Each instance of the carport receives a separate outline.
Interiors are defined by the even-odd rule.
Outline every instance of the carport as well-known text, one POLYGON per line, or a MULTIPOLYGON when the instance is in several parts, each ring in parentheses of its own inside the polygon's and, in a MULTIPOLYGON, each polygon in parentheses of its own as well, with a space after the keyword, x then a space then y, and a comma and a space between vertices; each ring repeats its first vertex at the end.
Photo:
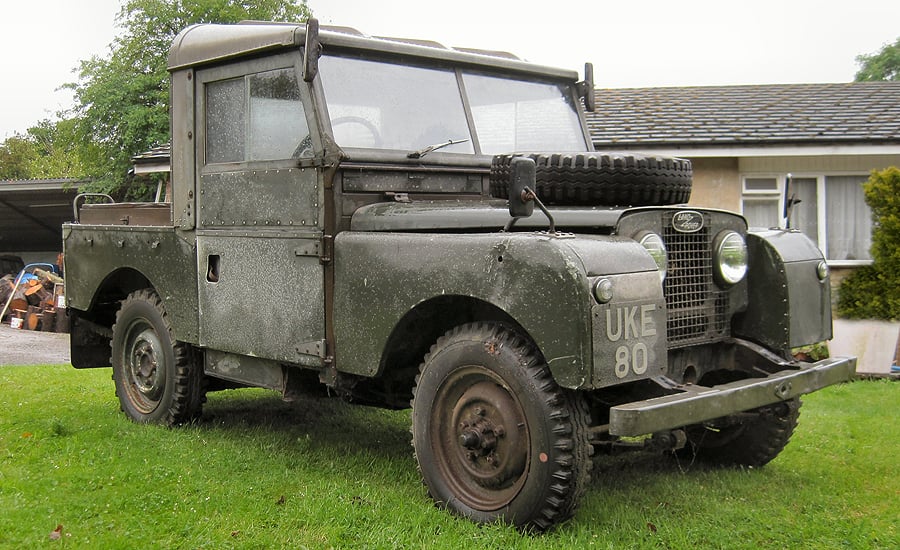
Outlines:
POLYGON ((79 186, 86 184, 85 180, 63 178, 59 179, 47 179, 0 181, 0 254, 13 254, 21 256, 26 262, 55 260, 56 254, 62 250, 61 228, 62 224, 73 220, 73 201, 78 192, 79 186))

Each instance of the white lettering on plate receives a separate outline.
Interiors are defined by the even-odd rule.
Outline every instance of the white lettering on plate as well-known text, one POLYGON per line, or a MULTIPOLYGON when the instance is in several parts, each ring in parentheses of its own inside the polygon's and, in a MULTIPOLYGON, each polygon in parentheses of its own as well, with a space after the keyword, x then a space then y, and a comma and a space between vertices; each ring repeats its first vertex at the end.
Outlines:
POLYGON ((612 343, 621 339, 628 340, 657 335, 655 324, 651 315, 656 309, 656 304, 645 304, 638 306, 622 306, 606 310, 606 329, 607 337, 612 343))

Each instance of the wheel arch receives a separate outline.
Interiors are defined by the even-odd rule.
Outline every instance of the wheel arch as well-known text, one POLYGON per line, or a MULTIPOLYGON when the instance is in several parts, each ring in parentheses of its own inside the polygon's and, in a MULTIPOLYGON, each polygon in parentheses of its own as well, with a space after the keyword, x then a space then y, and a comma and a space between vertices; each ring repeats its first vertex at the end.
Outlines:
POLYGON ((156 289, 155 285, 151 282, 149 278, 138 270, 130 267, 123 267, 114 270, 103 278, 93 293, 86 310, 80 310, 80 316, 104 327, 111 328, 115 321, 115 313, 119 307, 119 303, 134 291, 146 288, 156 289))
POLYGON ((116 314, 122 302, 133 292, 144 289, 151 289, 159 295, 164 307, 170 314, 172 322, 179 340, 190 342, 196 341, 196 322, 181 313, 184 309, 177 302, 180 296, 165 292, 153 279, 140 270, 133 267, 121 267, 111 271, 104 277, 86 300, 82 303, 70 303, 69 311, 71 318, 70 353, 72 365, 77 368, 109 367, 109 352, 113 326, 116 320, 116 314))
POLYGON ((377 376, 395 376, 397 372, 409 372, 403 379, 412 388, 414 378, 422 359, 437 340, 448 331, 458 326, 472 322, 495 322, 505 325, 539 349, 529 332, 507 312, 495 305, 480 299, 463 295, 443 295, 434 297, 418 304, 398 320, 386 341, 379 364, 377 376))
POLYGON ((70 360, 75 368, 94 368, 110 366, 110 351, 112 331, 121 302, 133 291, 154 287, 146 276, 136 269, 126 267, 114 270, 105 276, 90 296, 83 309, 70 303, 69 313, 70 317, 70 360))

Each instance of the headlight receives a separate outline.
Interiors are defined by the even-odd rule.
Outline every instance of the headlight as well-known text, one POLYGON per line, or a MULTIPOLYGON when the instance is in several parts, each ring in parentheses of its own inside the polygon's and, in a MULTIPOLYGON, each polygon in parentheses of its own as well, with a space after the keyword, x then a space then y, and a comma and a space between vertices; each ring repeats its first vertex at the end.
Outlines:
POLYGON ((747 261, 748 255, 747 248, 744 238, 739 234, 733 231, 723 231, 716 237, 714 245, 714 262, 717 280, 722 285, 733 285, 741 281, 746 275, 748 266, 747 261))
POLYGON ((639 243, 645 248, 654 260, 659 270, 661 280, 665 279, 667 271, 667 252, 662 238, 657 233, 647 232, 642 235, 639 239, 639 243))

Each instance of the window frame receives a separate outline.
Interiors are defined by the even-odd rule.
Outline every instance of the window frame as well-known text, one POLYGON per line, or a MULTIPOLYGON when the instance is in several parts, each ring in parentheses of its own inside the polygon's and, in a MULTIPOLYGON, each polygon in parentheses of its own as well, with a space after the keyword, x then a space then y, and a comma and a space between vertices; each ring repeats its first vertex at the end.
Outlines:
MULTIPOLYGON (((296 52, 290 52, 282 54, 196 70, 196 138, 195 152, 199 174, 206 174, 265 169, 289 168, 296 167, 301 159, 295 158, 263 160, 247 160, 246 150, 243 161, 207 162, 207 107, 207 84, 241 78, 245 80, 245 101, 249 92, 246 82, 248 77, 267 72, 287 69, 292 70, 297 81, 300 95, 300 100, 316 157, 322 157, 322 142, 317 130, 314 108, 308 83, 303 81, 299 64, 303 57, 296 52)), ((250 123, 250 113, 247 112, 244 121, 245 129, 250 123)))
MULTIPOLYGON (((839 267, 851 267, 869 265, 874 261, 870 259, 860 260, 835 260, 827 257, 828 243, 827 237, 829 220, 827 209, 827 187, 826 180, 830 177, 858 177, 867 178, 869 173, 850 170, 846 171, 797 172, 790 173, 792 179, 816 179, 816 198, 817 232, 816 239, 817 245, 830 266, 839 267)), ((775 198, 777 193, 777 217, 783 222, 782 214, 784 210, 784 188, 788 173, 761 172, 759 173, 744 173, 740 174, 741 182, 741 212, 743 216, 745 200, 759 200, 763 197, 775 198), (747 189, 747 180, 761 179, 774 178, 777 183, 777 190, 769 190, 747 189)), ((871 254, 867 249, 866 254, 871 254)))

